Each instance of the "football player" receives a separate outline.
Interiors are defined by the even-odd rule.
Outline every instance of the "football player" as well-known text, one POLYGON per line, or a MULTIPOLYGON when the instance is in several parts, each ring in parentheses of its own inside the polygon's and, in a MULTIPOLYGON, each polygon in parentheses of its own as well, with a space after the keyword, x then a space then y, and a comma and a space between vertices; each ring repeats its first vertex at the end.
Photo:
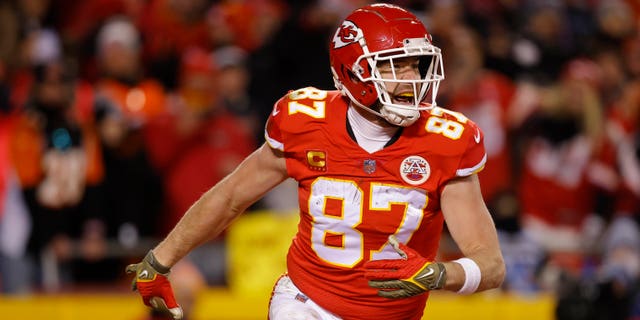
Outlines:
POLYGON ((464 115, 436 106, 436 97, 440 81, 444 78, 440 51, 423 25, 413 14, 399 7, 387 4, 373 4, 353 11, 342 23, 330 42, 330 62, 337 90, 327 91, 309 87, 291 91, 276 103, 266 125, 266 143, 243 161, 232 173, 198 199, 167 237, 139 263, 128 266, 128 272, 135 273, 134 284, 148 305, 167 310, 178 320, 183 316, 174 298, 167 276, 172 266, 192 249, 220 232, 263 195, 290 176, 297 181, 299 190, 300 223, 287 256, 287 273, 277 280, 269 306, 269 319, 421 319, 430 290, 442 289, 467 294, 500 286, 506 273, 493 221, 483 201, 476 173, 483 168, 486 159, 482 131, 464 115), (435 261, 444 222, 465 257, 453 261, 435 261))

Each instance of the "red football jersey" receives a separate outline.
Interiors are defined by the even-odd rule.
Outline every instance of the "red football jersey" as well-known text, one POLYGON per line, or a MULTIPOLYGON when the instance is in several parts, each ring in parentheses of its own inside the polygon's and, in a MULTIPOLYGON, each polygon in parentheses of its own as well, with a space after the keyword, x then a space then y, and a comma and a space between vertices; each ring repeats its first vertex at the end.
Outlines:
POLYGON ((288 273, 295 285, 323 308, 345 319, 420 319, 429 295, 425 294, 405 299, 388 299, 377 296, 377 290, 369 287, 363 273, 363 264, 369 260, 401 258, 387 243, 388 236, 392 234, 428 259, 434 259, 438 249, 443 223, 439 200, 442 189, 447 182, 457 177, 470 175, 482 169, 486 160, 482 133, 476 125, 461 114, 437 107, 421 113, 421 117, 414 125, 405 128, 382 150, 370 153, 361 148, 350 135, 347 122, 348 100, 342 97, 338 91, 325 91, 309 87, 290 92, 276 103, 266 126, 266 140, 271 147, 285 152, 288 174, 299 183, 300 222, 287 257, 288 273))

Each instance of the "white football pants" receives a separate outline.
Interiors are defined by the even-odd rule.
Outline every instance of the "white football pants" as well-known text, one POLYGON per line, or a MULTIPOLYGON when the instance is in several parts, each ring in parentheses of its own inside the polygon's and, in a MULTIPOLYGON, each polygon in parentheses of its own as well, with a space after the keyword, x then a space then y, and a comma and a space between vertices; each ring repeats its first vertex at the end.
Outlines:
POLYGON ((269 320, 341 320, 339 318, 319 306, 300 291, 293 283, 288 275, 284 275, 277 281, 273 291, 269 306, 269 320))

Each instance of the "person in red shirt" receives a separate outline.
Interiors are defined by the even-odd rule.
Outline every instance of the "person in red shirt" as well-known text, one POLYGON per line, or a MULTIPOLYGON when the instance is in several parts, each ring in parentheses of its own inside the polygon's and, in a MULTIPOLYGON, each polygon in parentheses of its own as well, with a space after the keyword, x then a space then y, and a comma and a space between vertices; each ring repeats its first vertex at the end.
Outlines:
POLYGON ((447 60, 453 67, 447 75, 447 80, 443 85, 444 94, 447 99, 447 107, 455 111, 460 112, 473 119, 476 124, 481 128, 485 137, 485 147, 487 155, 486 168, 478 174, 482 189, 483 196, 494 217, 498 230, 513 231, 517 230, 517 206, 514 193, 515 186, 514 167, 514 154, 516 146, 512 138, 515 127, 519 124, 513 121, 511 108, 516 87, 513 81, 504 74, 484 67, 483 63, 485 59, 480 36, 469 28, 461 26, 450 27, 449 44, 448 48, 449 56, 447 60))
MULTIPOLYGON (((217 183, 227 175, 248 155, 256 148, 255 135, 245 120, 227 110, 220 100, 220 87, 221 62, 210 51, 195 47, 185 51, 182 56, 178 89, 168 96, 167 112, 150 120, 144 128, 145 144, 152 164, 160 173, 163 189, 163 216, 159 234, 166 234, 179 220, 195 200, 213 184, 217 183)), ((200 246, 173 268, 172 272, 174 279, 180 279, 174 287, 181 302, 186 319, 193 309, 192 305, 198 293, 205 285, 214 286, 226 285, 227 270, 226 231, 200 246)), ((228 83, 224 87, 231 94, 234 84, 228 83)), ((156 315, 152 313, 152 319, 157 319, 156 315)))
POLYGON ((129 17, 117 16, 108 20, 100 29, 96 38, 96 45, 98 49, 97 59, 99 70, 99 78, 95 83, 95 102, 93 106, 106 177, 99 187, 104 206, 100 206, 104 216, 109 217, 106 229, 108 235, 122 239, 129 238, 134 245, 138 239, 156 236, 159 231, 159 226, 147 222, 150 217, 155 217, 161 214, 163 195, 159 174, 152 165, 144 133, 149 122, 165 113, 167 97, 165 88, 155 79, 145 74, 141 56, 141 33, 129 17))
POLYGON ((430 291, 442 289, 467 294, 498 287, 504 279, 505 269, 494 224, 483 200, 477 175, 486 162, 482 130, 464 115, 436 106, 436 96, 443 73, 440 49, 433 45, 430 35, 417 17, 402 8, 387 4, 373 4, 353 11, 340 25, 330 43, 331 66, 337 90, 328 91, 307 87, 291 91, 276 103, 266 124, 265 143, 249 156, 229 175, 202 195, 190 208, 166 238, 139 263, 127 266, 127 272, 135 274, 133 283, 147 305, 165 311, 177 320, 184 316, 174 297, 168 277, 169 269, 194 248, 223 231, 230 223, 266 193, 289 177, 297 180, 301 219, 287 256, 287 273, 277 280, 269 306, 269 319, 421 319, 430 291), (435 261, 444 221, 464 256, 456 261, 435 261))
MULTIPOLYGON (((558 79, 550 83, 520 83, 514 114, 519 112, 522 123, 514 139, 520 151, 517 161, 519 169, 517 184, 517 198, 520 210, 519 217, 520 231, 511 238, 514 245, 520 246, 525 244, 538 253, 536 258, 516 251, 503 251, 508 266, 510 259, 517 261, 526 276, 515 277, 516 271, 504 283, 514 282, 513 290, 537 291, 542 290, 560 290, 570 282, 587 272, 595 260, 595 252, 601 247, 602 217, 606 215, 611 186, 616 174, 603 160, 603 104, 598 91, 601 84, 601 69, 590 58, 583 57, 572 60, 563 66, 558 79), (527 278, 526 283, 518 280, 527 278)), ((509 247, 502 241, 503 249, 509 247)))

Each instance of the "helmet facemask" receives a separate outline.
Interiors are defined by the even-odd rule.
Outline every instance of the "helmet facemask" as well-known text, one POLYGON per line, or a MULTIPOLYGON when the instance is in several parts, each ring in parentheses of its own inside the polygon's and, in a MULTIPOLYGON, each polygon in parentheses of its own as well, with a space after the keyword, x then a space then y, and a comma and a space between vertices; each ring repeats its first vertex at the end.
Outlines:
POLYGON ((419 111, 429 109, 436 105, 436 98, 440 82, 444 77, 443 68, 440 49, 432 45, 427 38, 415 38, 403 40, 403 47, 384 50, 370 53, 364 41, 359 42, 363 48, 364 54, 359 57, 354 64, 353 71, 360 81, 373 83, 376 90, 380 107, 379 111, 364 107, 369 111, 382 117, 390 123, 399 126, 409 126, 419 118, 419 111), (404 79, 399 76, 393 62, 406 57, 419 57, 419 67, 420 79, 404 79), (394 101, 393 93, 389 93, 386 83, 395 83, 410 90, 406 103, 398 103, 394 101), (382 62, 388 62, 390 69, 391 77, 383 78, 378 68, 382 62), (371 71, 369 77, 362 77, 366 73, 361 63, 365 59, 371 71))

